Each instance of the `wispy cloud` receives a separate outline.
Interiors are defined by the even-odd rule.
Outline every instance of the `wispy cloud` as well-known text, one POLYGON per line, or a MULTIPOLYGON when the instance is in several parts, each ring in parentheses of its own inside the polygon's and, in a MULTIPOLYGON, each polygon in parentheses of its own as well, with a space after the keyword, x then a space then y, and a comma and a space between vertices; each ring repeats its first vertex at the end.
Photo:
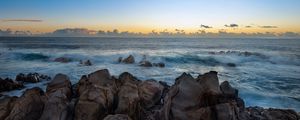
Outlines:
POLYGON ((248 26, 250 25, 246 26, 244 27, 246 28, 252 28, 252 26, 248 26))
POLYGON ((199 27, 204 28, 213 28, 210 26, 201 24, 201 26, 199 27))
POLYGON ((234 27, 238 27, 238 24, 231 24, 227 25, 227 24, 223 26, 228 27, 232 27, 233 28, 234 27))
POLYGON ((276 26, 258 26, 261 28, 279 28, 276 26))
POLYGON ((4 19, 0 21, 4 22, 43 22, 43 20, 35 19, 4 19))

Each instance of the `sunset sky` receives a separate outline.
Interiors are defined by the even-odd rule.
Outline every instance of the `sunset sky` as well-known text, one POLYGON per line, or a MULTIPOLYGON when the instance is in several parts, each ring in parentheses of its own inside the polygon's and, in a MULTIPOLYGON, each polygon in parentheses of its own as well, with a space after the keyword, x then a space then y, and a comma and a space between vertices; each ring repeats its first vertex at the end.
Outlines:
POLYGON ((300 32, 300 0, 105 0, 44 0, 0 0, 0 29, 4 30, 9 28, 13 30, 29 30, 34 33, 38 33, 51 32, 57 29, 68 28, 85 28, 93 30, 107 30, 118 29, 121 31, 142 32, 147 33, 153 30, 160 31, 167 29, 172 32, 175 29, 182 29, 188 32, 193 32, 199 30, 204 30, 212 32, 217 32, 221 30, 232 32, 245 32, 249 33, 256 32, 300 32))

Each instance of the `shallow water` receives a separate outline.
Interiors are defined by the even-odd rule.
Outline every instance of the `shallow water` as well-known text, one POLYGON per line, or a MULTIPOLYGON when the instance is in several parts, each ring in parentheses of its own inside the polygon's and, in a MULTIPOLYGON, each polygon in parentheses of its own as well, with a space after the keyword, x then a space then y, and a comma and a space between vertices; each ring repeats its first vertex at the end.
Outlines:
MULTIPOLYGON (((148 79, 154 79, 164 81, 171 85, 174 81, 174 79, 184 72, 188 72, 195 76, 213 70, 218 72, 220 81, 228 80, 235 88, 239 89, 239 95, 245 100, 246 106, 257 106, 283 108, 292 108, 300 111, 300 48, 300 40, 294 39, 263 39, 259 38, 225 39, 218 38, 212 39, 199 38, 195 39, 191 38, 34 38, 26 37, 10 38, 0 37, 0 77, 7 77, 14 78, 19 73, 37 72, 53 76, 58 73, 63 73, 68 75, 74 84, 81 78, 81 76, 97 70, 107 68, 111 74, 117 76, 125 71, 129 72, 143 80, 148 79), (121 64, 117 63, 118 57, 126 57, 130 54, 134 55, 137 62, 141 60, 144 54, 151 62, 165 62, 166 68, 156 68, 158 67, 146 68, 140 67, 136 64, 121 64), (73 60, 69 63, 64 63, 52 62, 56 57, 67 57, 73 60), (92 60, 93 66, 80 66, 78 60, 92 60), (237 67, 230 67, 227 63, 234 63, 237 67)), ((27 88, 37 86, 45 88, 46 81, 36 84, 26 84, 27 88)), ((20 95, 23 90, 20 90, 2 93, 9 95, 20 95)))

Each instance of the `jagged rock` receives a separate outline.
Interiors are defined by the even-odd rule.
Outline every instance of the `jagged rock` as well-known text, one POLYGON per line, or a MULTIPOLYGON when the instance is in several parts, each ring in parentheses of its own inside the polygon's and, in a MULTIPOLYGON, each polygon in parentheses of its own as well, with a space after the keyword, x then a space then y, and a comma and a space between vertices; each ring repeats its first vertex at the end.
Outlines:
POLYGON ((44 110, 40 120, 67 120, 71 110, 69 108, 70 99, 72 94, 71 85, 71 83, 69 79, 66 75, 61 74, 57 74, 52 81, 48 84, 46 93, 47 97, 47 101, 46 99, 44 110))
POLYGON ((272 109, 274 108, 265 109, 261 107, 250 107, 246 108, 246 110, 249 115, 251 120, 299 120, 300 118, 300 117, 294 110, 286 109, 272 109))
POLYGON ((87 76, 83 76, 79 82, 78 87, 79 100, 75 107, 75 120, 86 120, 84 119, 92 120, 103 119, 107 114, 112 113, 115 98, 114 98, 116 91, 116 87, 115 82, 111 77, 107 69, 103 69, 90 74, 87 76))
POLYGON ((138 89, 138 83, 141 81, 139 81, 129 73, 125 72, 126 73, 122 73, 119 77, 120 83, 121 81, 121 86, 118 93, 118 105, 116 111, 115 109, 115 113, 120 114, 125 114, 129 115, 132 119, 136 120, 138 119, 140 115, 139 111, 140 107, 140 99, 138 89))
POLYGON ((121 63, 123 58, 121 57, 119 57, 118 60, 119 63, 121 63))
POLYGON ((10 113, 13 106, 17 98, 18 97, 6 97, 1 99, 0 100, 0 120, 4 120, 9 114, 10 113))
POLYGON ((44 94, 42 90, 39 88, 30 88, 32 89, 27 89, 23 95, 19 98, 16 101, 9 115, 10 116, 7 116, 5 120, 38 120, 40 117, 43 111, 44 105, 42 98, 43 94, 44 94))
POLYGON ((13 90, 18 89, 20 89, 24 87, 22 83, 16 82, 11 79, 8 78, 4 79, 0 78, 0 92, 13 90))
POLYGON ((153 66, 157 67, 161 67, 161 68, 165 67, 165 64, 161 62, 157 63, 153 63, 153 66))
POLYGON ((154 80, 148 80, 144 81, 140 84, 139 84, 138 88, 139 86, 139 94, 141 101, 141 105, 146 108, 148 108, 153 107, 156 103, 160 102, 160 101, 164 88, 161 84, 154 80))
POLYGON ((131 119, 128 115, 120 114, 116 114, 114 115, 108 115, 102 120, 131 120, 131 119))
POLYGON ((92 66, 92 62, 89 60, 84 61, 80 60, 79 64, 85 66, 92 66))
POLYGON ((225 81, 221 83, 220 88, 224 96, 225 94, 226 96, 235 98, 238 97, 238 90, 235 89, 231 87, 231 86, 228 81, 225 81))
POLYGON ((42 80, 50 80, 51 78, 49 76, 45 75, 41 75, 37 73, 30 73, 26 75, 22 73, 18 74, 16 77, 16 81, 28 82, 32 83, 36 83, 41 81, 42 80))
POLYGON ((72 59, 65 57, 61 57, 54 59, 54 63, 55 62, 67 63, 72 61, 72 59))
POLYGON ((123 63, 130 64, 134 63, 135 61, 134 57, 131 55, 128 56, 128 57, 122 60, 123 63))
POLYGON ((141 61, 139 65, 139 66, 148 67, 152 67, 152 63, 148 61, 141 61))
POLYGON ((216 120, 214 119, 223 120, 231 120, 236 118, 234 102, 222 103, 219 102, 219 97, 222 93, 220 90, 218 81, 217 72, 212 71, 200 76, 195 80, 191 75, 185 73, 176 79, 176 83, 170 89, 165 99, 163 114, 164 119, 168 120, 171 119, 177 120, 178 119, 195 119, 216 120))

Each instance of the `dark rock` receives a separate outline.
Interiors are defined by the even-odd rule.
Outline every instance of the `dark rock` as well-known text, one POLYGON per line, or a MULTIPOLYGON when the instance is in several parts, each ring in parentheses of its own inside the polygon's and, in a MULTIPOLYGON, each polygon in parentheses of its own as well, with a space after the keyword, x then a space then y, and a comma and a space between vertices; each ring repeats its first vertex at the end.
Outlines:
POLYGON ((30 88, 32 89, 27 89, 23 95, 19 98, 16 101, 10 113, 6 118, 5 120, 38 120, 40 117, 43 111, 44 105, 42 95, 43 97, 44 92, 39 88, 30 88))
POLYGON ((157 63, 153 63, 153 66, 157 67, 161 67, 161 68, 165 67, 165 64, 161 62, 157 63))
POLYGON ((123 58, 121 57, 119 57, 118 60, 119 63, 121 63, 123 58))
POLYGON ((18 74, 16 77, 16 81, 20 81, 24 82, 35 83, 39 82, 43 80, 49 80, 52 78, 46 75, 35 73, 30 73, 26 75, 22 73, 18 74))
POLYGON ((81 65, 88 66, 92 66, 92 64, 90 60, 82 61, 81 59, 79 63, 81 65))
POLYGON ((144 108, 148 109, 152 107, 157 103, 160 102, 161 97, 164 89, 164 85, 163 87, 161 84, 154 80, 148 80, 144 81, 140 84, 139 84, 138 88, 139 86, 139 96, 141 100, 141 104, 144 108))
POLYGON ((131 119, 128 115, 120 114, 116 114, 114 115, 108 115, 102 120, 131 120, 131 119))
POLYGON ((0 100, 0 120, 4 120, 9 114, 10 113, 13 106, 14 105, 17 98, 15 97, 5 97, 1 99, 0 100))
POLYGON ((18 89, 20 89, 24 87, 22 83, 16 82, 11 79, 8 78, 4 79, 0 78, 0 92, 13 90, 18 89))
POLYGON ((227 66, 232 67, 236 67, 236 64, 232 63, 227 63, 227 66))
POLYGON ((72 61, 72 59, 65 57, 61 57, 54 59, 54 63, 55 62, 67 63, 72 61))
POLYGON ((225 95, 229 97, 237 98, 238 96, 238 90, 235 89, 231 87, 231 86, 228 81, 225 81, 221 83, 220 88, 224 96, 225 95))
POLYGON ((135 61, 134 57, 131 55, 130 54, 127 58, 122 60, 123 63, 130 64, 134 63, 135 61))
POLYGON ((102 69, 104 70, 99 70, 86 76, 82 77, 78 84, 78 89, 79 99, 75 107, 75 120, 87 120, 85 119, 92 120, 103 119, 104 117, 112 112, 115 99, 116 89, 115 81, 113 80, 112 79, 107 69, 102 69))
POLYGON ((294 110, 286 109, 272 109, 274 108, 265 109, 261 107, 249 107, 245 109, 250 116, 250 119, 253 120, 299 120, 300 118, 300 117, 294 110))
POLYGON ((119 80, 121 81, 121 87, 119 88, 118 97, 118 101, 117 108, 115 111, 115 113, 120 114, 125 114, 129 115, 132 119, 136 120, 139 118, 140 114, 139 110, 140 108, 140 100, 138 86, 139 81, 129 73, 123 73, 119 76, 119 80))
POLYGON ((148 61, 141 61, 139 65, 145 67, 152 67, 152 63, 148 61))
POLYGON ((66 75, 61 74, 57 74, 52 81, 48 84, 46 93, 47 97, 47 101, 46 99, 44 110, 40 120, 64 120, 68 119, 69 114, 71 113, 68 105, 69 105, 72 93, 71 87, 71 83, 69 79, 66 75))

